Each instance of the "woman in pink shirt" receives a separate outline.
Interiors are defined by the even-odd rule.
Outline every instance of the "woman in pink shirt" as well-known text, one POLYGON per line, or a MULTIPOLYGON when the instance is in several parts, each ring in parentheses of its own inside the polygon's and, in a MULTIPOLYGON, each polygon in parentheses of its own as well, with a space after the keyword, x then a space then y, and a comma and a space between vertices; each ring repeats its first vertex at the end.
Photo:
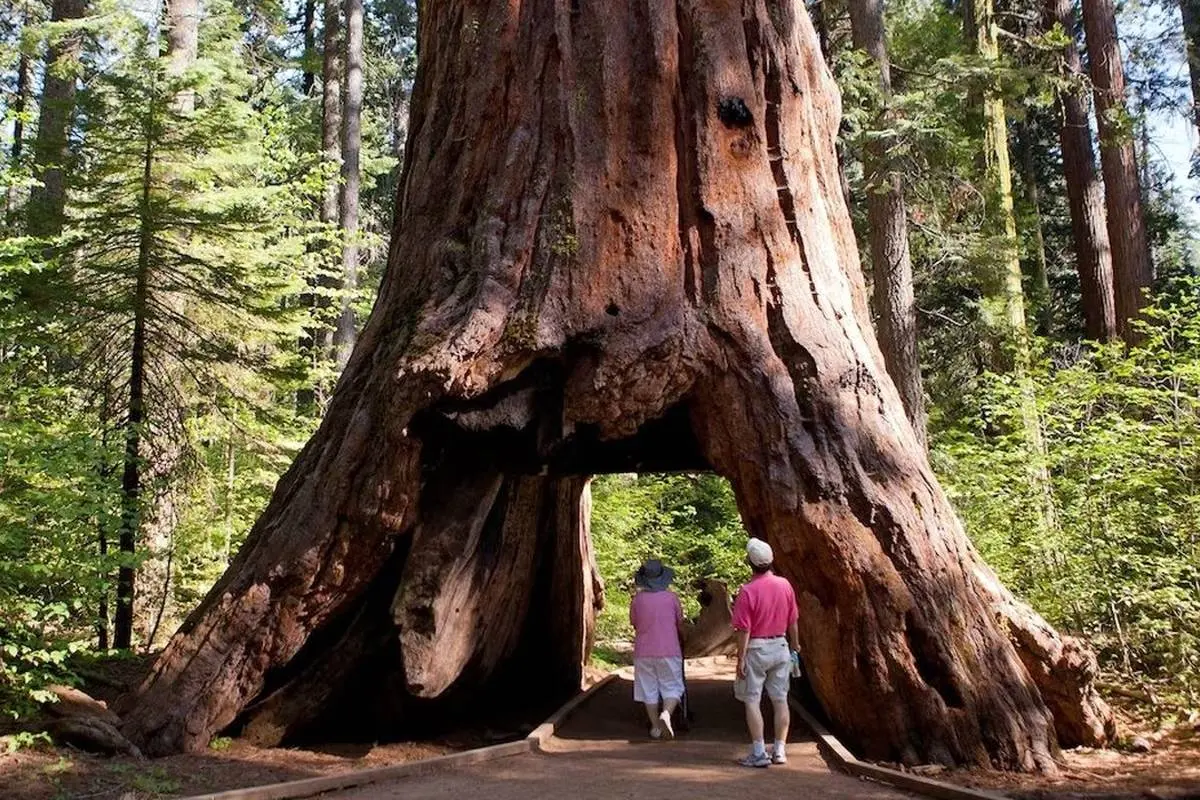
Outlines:
POLYGON ((634 648, 634 700, 644 704, 651 726, 650 736, 655 739, 675 736, 670 716, 679 703, 684 690, 682 648, 683 617, 680 602, 676 594, 667 589, 675 574, 659 560, 652 559, 645 562, 635 575, 635 584, 638 590, 630 605, 630 621, 635 631, 634 648))

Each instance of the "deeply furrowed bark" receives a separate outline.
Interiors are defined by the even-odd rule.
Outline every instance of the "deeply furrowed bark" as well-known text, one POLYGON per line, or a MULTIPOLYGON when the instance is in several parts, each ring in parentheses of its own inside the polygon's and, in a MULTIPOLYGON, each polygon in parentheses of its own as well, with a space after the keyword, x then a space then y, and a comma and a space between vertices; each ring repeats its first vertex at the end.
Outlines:
MULTIPOLYGON (((1113 263, 1106 222, 1103 188, 1096 170, 1088 109, 1083 97, 1077 91, 1065 91, 1059 94, 1061 109, 1059 137, 1069 204, 1077 270, 1080 282, 1086 333, 1090 339, 1105 342, 1118 336, 1113 284, 1113 263)), ((1062 51, 1063 67, 1069 76, 1083 76, 1082 62, 1074 38, 1075 24, 1070 0, 1047 0, 1043 13, 1047 30, 1058 24, 1070 39, 1062 51)))
POLYGON ((1082 0, 1084 28, 1088 52, 1088 66, 1093 85, 1107 215, 1107 226, 1112 254, 1116 325, 1121 336, 1127 343, 1134 343, 1140 338, 1133 325, 1148 301, 1147 292, 1152 284, 1153 272, 1142 207, 1141 189, 1136 157, 1125 104, 1125 79, 1118 38, 1113 0, 1082 0))
MULTIPOLYGON (((584 475, 611 470, 714 469, 730 478, 748 528, 776 545, 778 564, 802 597, 802 641, 815 692, 835 721, 869 757, 1052 769, 1055 728, 1034 680, 1076 682, 1080 697, 1094 698, 1090 685, 1037 660, 1047 675, 1032 675, 998 621, 999 603, 923 455, 870 331, 862 279, 833 153, 839 101, 807 17, 795 3, 619 0, 602 5, 538 0, 493 4, 449 0, 423 5, 409 144, 389 265, 379 298, 320 429, 289 471, 231 568, 165 651, 124 717, 126 730, 152 753, 201 748, 255 699, 340 651, 331 645, 402 561, 392 623, 383 629, 391 661, 368 658, 409 707, 500 687, 516 673, 501 662, 535 673, 540 699, 557 700, 576 687, 598 587, 587 547, 584 475), (516 583, 535 574, 524 595, 516 583)), ((1025 608, 1011 622, 1017 632, 1045 624, 1025 608)), ((273 732, 303 723, 303 713, 278 715, 273 732)))

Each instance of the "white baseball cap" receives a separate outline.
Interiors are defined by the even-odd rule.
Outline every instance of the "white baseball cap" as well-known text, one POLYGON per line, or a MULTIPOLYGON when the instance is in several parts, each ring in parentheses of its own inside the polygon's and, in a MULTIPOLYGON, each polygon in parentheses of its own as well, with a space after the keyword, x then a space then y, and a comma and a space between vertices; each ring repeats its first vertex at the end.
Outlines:
POLYGON ((757 538, 751 537, 748 542, 746 548, 748 559, 751 565, 761 567, 769 566, 773 561, 773 551, 769 544, 757 538))

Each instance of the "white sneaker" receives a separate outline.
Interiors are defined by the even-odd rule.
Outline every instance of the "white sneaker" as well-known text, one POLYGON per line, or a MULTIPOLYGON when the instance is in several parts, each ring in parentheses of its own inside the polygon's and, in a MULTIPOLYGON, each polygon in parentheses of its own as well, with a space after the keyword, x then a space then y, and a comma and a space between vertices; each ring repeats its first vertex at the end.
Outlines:
POLYGON ((785 765, 787 762, 787 757, 785 752, 781 751, 774 751, 771 756, 772 763, 776 765, 785 765))
POLYGON ((673 728, 670 713, 665 710, 659 714, 659 725, 661 732, 665 732, 667 738, 674 738, 675 734, 673 728))
POLYGON ((659 726, 655 725, 657 726, 652 727, 649 734, 651 739, 656 740, 660 739, 662 736, 662 732, 659 726))

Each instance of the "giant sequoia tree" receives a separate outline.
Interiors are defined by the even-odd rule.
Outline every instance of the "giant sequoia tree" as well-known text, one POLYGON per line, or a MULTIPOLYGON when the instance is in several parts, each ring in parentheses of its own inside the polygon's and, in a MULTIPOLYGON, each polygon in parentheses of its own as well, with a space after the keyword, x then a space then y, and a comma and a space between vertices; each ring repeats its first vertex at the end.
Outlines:
POLYGON ((277 741, 334 723, 340 708, 398 725, 471 698, 533 697, 551 704, 576 688, 597 594, 588 545, 586 475, 618 469, 713 469, 731 479, 747 528, 775 544, 779 567, 799 588, 802 643, 815 692, 842 731, 872 757, 1050 769, 1057 744, 1104 741, 1111 716, 1090 687, 1091 656, 1011 598, 971 548, 919 445, 870 331, 858 258, 834 160, 840 101, 801 4, 779 0, 446 1, 423 4, 410 133, 388 270, 377 302, 318 431, 289 471, 233 564, 166 649, 127 709, 125 729, 153 753, 202 748, 215 732, 236 723, 260 741, 277 741))

